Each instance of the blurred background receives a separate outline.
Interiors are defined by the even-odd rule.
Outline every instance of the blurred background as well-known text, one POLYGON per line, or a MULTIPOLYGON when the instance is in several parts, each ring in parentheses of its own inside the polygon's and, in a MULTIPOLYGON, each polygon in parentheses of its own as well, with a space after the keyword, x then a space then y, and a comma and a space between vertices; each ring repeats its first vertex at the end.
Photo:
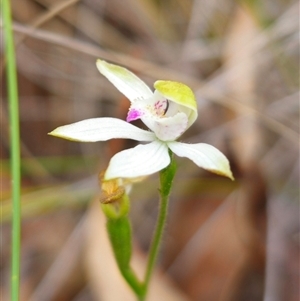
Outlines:
MULTIPOLYGON (((121 140, 82 144, 47 136, 48 132, 61 125, 89 118, 107 116, 125 118, 130 103, 96 70, 95 61, 100 58, 129 68, 151 86, 157 79, 176 80, 189 85, 195 93, 198 102, 199 118, 180 140, 187 142, 203 142, 211 144, 223 151, 229 159, 236 181, 232 181, 204 172, 187 160, 177 158, 178 168, 171 200, 169 215, 157 272, 153 277, 149 300, 249 301, 299 301, 299 48, 299 2, 294 0, 67 0, 12 0, 19 84, 22 167, 22 236, 21 301, 95 301, 136 300, 120 278, 105 233, 105 222, 99 207, 100 188, 97 175, 106 167, 111 156, 122 149, 134 146, 134 142, 121 140)), ((2 225, 1 295, 5 301, 9 299, 11 215, 9 156, 9 125, 4 72, 3 50, 1 46, 2 61, 1 78, 2 93, 1 108, 1 189, 2 225)), ((133 263, 137 271, 142 271, 157 215, 158 199, 158 176, 152 176, 134 187, 131 196, 131 213, 134 235, 134 250, 133 263)))

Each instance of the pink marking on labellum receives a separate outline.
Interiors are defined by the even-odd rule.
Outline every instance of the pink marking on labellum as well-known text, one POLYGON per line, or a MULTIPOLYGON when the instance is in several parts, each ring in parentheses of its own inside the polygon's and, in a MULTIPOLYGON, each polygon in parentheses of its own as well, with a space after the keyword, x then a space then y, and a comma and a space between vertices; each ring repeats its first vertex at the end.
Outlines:
POLYGON ((136 109, 130 109, 127 116, 126 120, 127 122, 131 122, 131 121, 139 119, 143 114, 144 113, 136 109))
POLYGON ((167 112, 169 105, 168 100, 166 99, 162 100, 158 100, 154 105, 154 109, 157 115, 161 116, 165 115, 166 111, 167 112))

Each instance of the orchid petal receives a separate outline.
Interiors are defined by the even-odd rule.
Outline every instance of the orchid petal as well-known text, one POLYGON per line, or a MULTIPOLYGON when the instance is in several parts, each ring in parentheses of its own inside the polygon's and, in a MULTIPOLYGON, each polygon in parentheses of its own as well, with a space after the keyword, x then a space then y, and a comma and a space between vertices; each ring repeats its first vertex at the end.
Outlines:
POLYGON ((138 141, 153 141, 155 138, 155 134, 149 131, 144 130, 139 128, 120 119, 112 118, 106 117, 108 118, 98 118, 88 119, 71 124, 59 127, 53 131, 48 134, 50 135, 74 141, 89 142, 104 141, 116 138, 120 138, 131 139, 138 141))
POLYGON ((188 120, 188 128, 192 125, 198 116, 196 100, 194 94, 190 88, 184 84, 179 82, 169 81, 158 80, 154 84, 155 89, 161 93, 165 98, 174 102, 180 106, 184 107, 189 109, 188 120))
POLYGON ((100 73, 104 75, 115 87, 131 101, 133 102, 138 99, 146 99, 153 96, 153 93, 149 87, 139 78, 134 74, 125 68, 120 66, 108 63, 105 61, 98 59, 96 63, 98 69, 100 73))
POLYGON ((193 161, 196 165, 214 173, 221 175, 226 176, 233 180, 232 172, 231 172, 228 160, 220 151, 211 145, 203 143, 193 144, 188 144, 177 142, 169 142, 168 145, 173 152, 180 157, 186 157, 193 161))
POLYGON ((113 156, 111 160, 104 176, 104 180, 109 180, 115 178, 134 178, 142 176, 146 176, 154 173, 161 170, 167 166, 170 162, 170 157, 168 152, 168 148, 166 144, 159 141, 155 141, 145 145, 139 145, 133 148, 122 151, 113 156))

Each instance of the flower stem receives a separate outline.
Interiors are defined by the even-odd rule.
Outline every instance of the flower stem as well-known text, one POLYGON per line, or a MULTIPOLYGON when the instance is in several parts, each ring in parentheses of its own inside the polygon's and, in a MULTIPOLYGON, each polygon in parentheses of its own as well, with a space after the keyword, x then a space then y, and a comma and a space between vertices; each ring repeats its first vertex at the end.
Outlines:
POLYGON ((107 218, 107 230, 117 264, 122 275, 134 292, 139 301, 144 301, 146 297, 150 280, 157 257, 166 220, 170 192, 175 174, 176 170, 176 165, 174 160, 173 162, 173 154, 170 152, 171 161, 169 165, 160 172, 160 208, 155 231, 150 249, 144 282, 140 282, 130 265, 132 247, 131 242, 131 226, 127 215, 128 213, 128 196, 124 195, 121 200, 121 208, 124 210, 116 210, 115 204, 102 204, 102 209, 107 218))
POLYGON ((160 173, 160 205, 158 218, 153 238, 150 249, 147 267, 145 276, 144 285, 144 293, 140 301, 144 300, 147 293, 149 284, 154 267, 157 257, 161 242, 166 220, 169 198, 170 193, 174 176, 176 172, 176 164, 173 159, 173 155, 174 154, 170 153, 171 163, 164 169, 160 173))
POLYGON ((15 53, 13 35, 11 15, 10 0, 3 0, 3 7, 4 35, 7 69, 7 79, 9 104, 11 148, 11 163, 12 185, 12 199, 13 205, 12 228, 12 239, 11 284, 11 300, 15 301, 19 300, 20 274, 20 247, 21 225, 20 190, 20 153, 19 130, 19 117, 18 98, 17 77, 16 70, 15 53))

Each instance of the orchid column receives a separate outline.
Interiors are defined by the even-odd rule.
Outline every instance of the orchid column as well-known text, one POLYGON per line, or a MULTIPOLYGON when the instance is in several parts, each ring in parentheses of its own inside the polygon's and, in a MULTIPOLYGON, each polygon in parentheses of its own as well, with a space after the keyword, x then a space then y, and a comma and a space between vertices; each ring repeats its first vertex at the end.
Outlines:
POLYGON ((108 229, 114 251, 121 273, 133 289, 140 300, 145 298, 149 281, 159 247, 167 212, 167 204, 176 168, 173 159, 173 154, 190 159, 198 166, 207 170, 233 179, 227 158, 213 146, 204 143, 188 144, 176 141, 195 121, 198 115, 196 101, 193 93, 190 88, 180 82, 158 80, 154 84, 154 92, 140 79, 130 71, 122 67, 108 63, 102 60, 97 60, 97 66, 99 71, 122 93, 128 98, 131 104, 126 121, 110 117, 89 119, 59 127, 49 134, 58 137, 75 141, 86 142, 104 141, 116 138, 132 139, 141 142, 148 142, 129 149, 123 150, 112 157, 102 178, 102 189, 105 195, 102 207, 108 219, 108 229), (130 267, 131 245, 131 231, 127 215, 129 208, 128 191, 135 180, 152 174, 160 171, 161 188, 160 186, 161 202, 160 211, 157 225, 150 251, 148 265, 145 278, 142 282, 137 279, 130 267), (138 118, 150 129, 145 131, 129 123, 138 118), (123 241, 124 251, 120 245, 119 241, 123 241))

